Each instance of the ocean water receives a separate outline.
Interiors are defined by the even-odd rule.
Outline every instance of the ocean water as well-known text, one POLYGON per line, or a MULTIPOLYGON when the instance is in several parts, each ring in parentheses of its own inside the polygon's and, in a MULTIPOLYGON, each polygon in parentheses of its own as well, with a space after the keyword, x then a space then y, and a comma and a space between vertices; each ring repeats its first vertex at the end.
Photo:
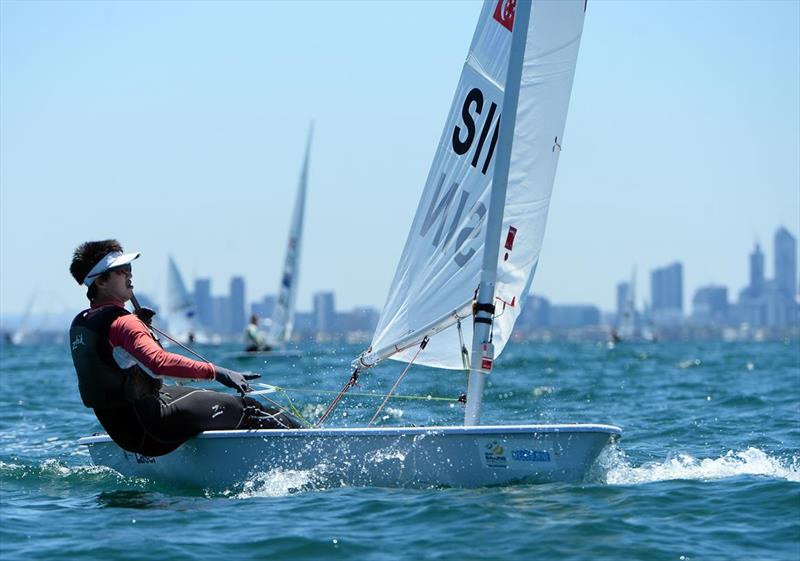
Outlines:
MULTIPOLYGON (((0 560, 124 559, 308 559, 653 560, 800 560, 800 344, 788 343, 668 343, 607 345, 554 343, 511 345, 497 362, 485 399, 485 423, 582 422, 616 424, 625 430, 621 441, 605 452, 581 484, 520 485, 474 489, 441 488, 421 489, 354 488, 319 480, 314 473, 278 471, 261 473, 227 490, 177 489, 147 480, 125 478, 109 469, 93 466, 78 438, 100 430, 92 412, 81 406, 67 346, 2 348, 0 359, 0 560)), ((222 358, 232 347, 198 349, 225 366, 262 373, 265 382, 290 389, 284 393, 304 415, 314 418, 350 376, 348 365, 360 347, 312 347, 304 359, 233 361, 222 358)), ((380 419, 384 425, 459 424, 464 414, 461 404, 439 399, 392 399, 380 419)), ((404 396, 458 397, 465 387, 463 373, 412 367, 397 392, 404 396)), ((381 400, 373 395, 347 396, 328 426, 361 426, 370 418, 381 400)), ((388 390, 404 367, 392 362, 363 376, 354 393, 378 395, 388 390)))

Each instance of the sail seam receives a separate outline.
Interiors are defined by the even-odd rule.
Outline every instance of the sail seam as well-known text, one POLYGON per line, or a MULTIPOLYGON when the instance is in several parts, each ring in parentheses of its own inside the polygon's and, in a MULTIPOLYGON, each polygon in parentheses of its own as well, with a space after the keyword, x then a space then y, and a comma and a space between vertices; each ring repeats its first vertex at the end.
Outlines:
POLYGON ((483 67, 475 56, 470 53, 465 62, 465 67, 469 67, 474 72, 496 87, 501 93, 504 89, 504 85, 492 77, 483 67))

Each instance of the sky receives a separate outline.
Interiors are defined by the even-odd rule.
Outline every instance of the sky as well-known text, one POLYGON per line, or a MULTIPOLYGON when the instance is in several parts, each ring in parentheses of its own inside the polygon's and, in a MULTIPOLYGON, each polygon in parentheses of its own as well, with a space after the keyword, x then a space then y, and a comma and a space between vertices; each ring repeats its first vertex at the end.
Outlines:
MULTIPOLYGON (((309 310, 314 292, 335 291, 337 309, 383 305, 438 142, 481 7, 476 1, 376 2, 91 2, 0 1, 0 315, 21 314, 33 300, 35 313, 65 313, 86 307, 85 292, 67 273, 72 252, 82 241, 113 237, 142 254, 133 271, 136 290, 163 302, 169 254, 173 256, 190 286, 196 277, 211 277, 214 294, 227 293, 231 275, 245 276, 249 301, 276 293, 309 125, 314 123, 298 307, 309 310)), ((532 291, 557 303, 593 303, 608 311, 615 307, 615 284, 628 280, 636 267, 638 303, 649 297, 649 271, 679 260, 684 264, 684 307, 688 311, 694 289, 707 284, 727 284, 732 300, 747 282, 749 253, 757 241, 767 255, 767 276, 772 276, 773 234, 781 224, 797 236, 800 229, 800 1, 625 1, 589 0, 583 35, 546 234, 532 291)))

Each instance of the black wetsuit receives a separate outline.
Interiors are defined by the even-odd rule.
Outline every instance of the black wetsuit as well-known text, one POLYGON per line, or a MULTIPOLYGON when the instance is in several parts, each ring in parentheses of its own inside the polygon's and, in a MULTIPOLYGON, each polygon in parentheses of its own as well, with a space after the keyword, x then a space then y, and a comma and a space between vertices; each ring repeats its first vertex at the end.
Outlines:
POLYGON ((84 405, 93 408, 98 419, 111 438, 123 449, 149 456, 158 456, 171 452, 187 440, 206 430, 299 428, 297 421, 275 409, 267 408, 253 398, 185 386, 163 386, 161 380, 151 377, 139 366, 123 369, 114 360, 108 335, 110 327, 115 319, 130 312, 117 306, 106 306, 82 312, 75 319, 70 330, 72 353, 84 405))
POLYGON ((94 408, 95 414, 103 427, 116 443, 126 450, 150 456, 158 456, 171 452, 187 440, 206 430, 247 429, 286 429, 300 427, 295 420, 275 409, 265 407, 254 398, 237 396, 221 392, 185 386, 164 386, 155 394, 122 406, 111 408, 94 408))

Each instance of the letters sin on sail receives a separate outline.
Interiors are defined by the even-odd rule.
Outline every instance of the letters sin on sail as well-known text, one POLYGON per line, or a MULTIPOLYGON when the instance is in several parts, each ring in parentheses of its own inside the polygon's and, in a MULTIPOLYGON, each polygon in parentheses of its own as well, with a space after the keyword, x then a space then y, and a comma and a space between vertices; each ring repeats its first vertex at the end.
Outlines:
POLYGON ((270 343, 281 345, 286 343, 291 337, 299 276, 299 263, 301 250, 304 213, 308 176, 308 169, 313 129, 313 125, 308 136, 305 156, 291 222, 284 263, 277 301, 270 328, 270 343))
MULTIPOLYGON (((512 32, 514 0, 486 0, 483 8, 421 199, 372 342, 372 350, 390 347, 409 335, 451 314, 471 299, 478 285, 485 234, 484 228, 492 180, 512 32)), ((533 2, 523 65, 512 150, 495 291, 497 311, 493 332, 496 356, 503 350, 529 291, 539 257, 562 138, 584 19, 584 0, 541 0, 533 2)), ((420 364, 451 369, 463 368, 457 331, 453 327, 436 335, 415 361, 420 364)), ((415 354, 415 348, 393 354, 390 358, 407 361, 415 354)), ((472 325, 468 321, 462 331, 467 348, 471 347, 472 325)))

